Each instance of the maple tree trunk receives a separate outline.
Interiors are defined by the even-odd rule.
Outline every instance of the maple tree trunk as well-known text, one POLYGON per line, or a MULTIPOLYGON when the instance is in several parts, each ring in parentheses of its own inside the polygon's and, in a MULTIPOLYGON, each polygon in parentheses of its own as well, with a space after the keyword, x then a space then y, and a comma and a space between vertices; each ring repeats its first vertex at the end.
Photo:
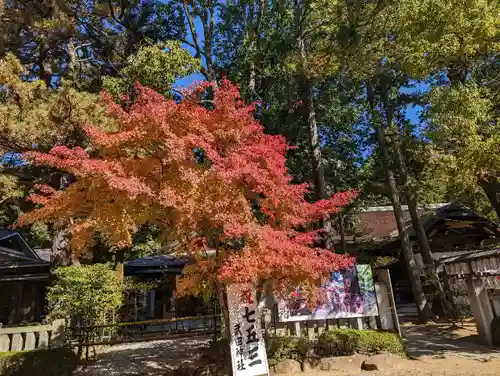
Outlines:
POLYGON ((398 190, 393 171, 392 171, 388 149, 386 144, 384 132, 381 125, 373 116, 375 110, 373 89, 370 85, 366 85, 368 99, 372 113, 372 123, 375 130, 384 170, 386 183, 389 193, 389 197, 392 203, 395 218, 401 243, 403 253, 408 272, 409 280, 417 307, 418 316, 421 323, 427 323, 433 315, 431 311, 425 295, 423 289, 420 277, 420 271, 416 262, 414 255, 404 223, 404 218, 399 196, 398 190))
POLYGON ((229 310, 227 305, 226 294, 225 284, 221 283, 218 280, 216 283, 217 292, 221 313, 221 335, 224 340, 229 340, 230 336, 229 325, 229 310))
POLYGON ((70 231, 69 228, 65 222, 55 222, 53 229, 53 236, 51 252, 51 260, 52 266, 56 267, 63 266, 78 266, 81 264, 78 260, 71 252, 69 246, 70 231))
POLYGON ((115 253, 114 257, 115 261, 114 264, 114 268, 119 274, 122 281, 124 280, 124 267, 125 255, 125 251, 123 250, 117 250, 115 253))
MULTIPOLYGON (((61 220, 54 222, 53 229, 53 234, 51 252, 51 258, 53 266, 61 266, 80 265, 78 258, 72 254, 69 244, 70 236, 69 224, 66 221, 61 220)), ((52 185, 58 190, 64 190, 70 183, 70 176, 66 174, 57 174, 51 177, 52 185)))

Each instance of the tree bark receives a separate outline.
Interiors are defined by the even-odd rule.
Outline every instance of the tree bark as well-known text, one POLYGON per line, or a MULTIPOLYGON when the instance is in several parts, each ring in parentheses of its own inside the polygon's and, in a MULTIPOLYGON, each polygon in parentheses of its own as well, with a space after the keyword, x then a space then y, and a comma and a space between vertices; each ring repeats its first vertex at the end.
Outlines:
POLYGON ((305 45, 305 37, 302 28, 302 21, 304 13, 303 4, 298 1, 295 5, 295 22, 298 30, 296 39, 299 56, 299 72, 302 85, 302 98, 304 107, 306 112, 308 131, 308 145, 310 153, 310 158, 313 176, 316 199, 322 199, 326 198, 326 187, 320 146, 320 142, 315 110, 313 90, 313 85, 307 74, 307 66, 308 58, 305 45))
POLYGON ((224 340, 229 340, 230 336, 229 323, 229 309, 227 304, 226 293, 226 286, 218 281, 216 282, 218 301, 219 299, 219 304, 221 312, 221 335, 224 340))
POLYGON ((417 238, 417 242, 419 247, 423 262, 425 264, 428 277, 433 285, 437 289, 437 294, 447 316, 450 317, 453 313, 452 305, 448 300, 444 289, 438 274, 435 261, 434 261, 426 233, 418 212, 418 204, 412 189, 409 183, 408 174, 405 161, 399 141, 394 142, 394 151, 395 158, 400 174, 401 181, 404 191, 404 195, 406 199, 412 222, 417 238))
POLYGON ((385 139, 384 131, 379 121, 375 117, 375 100, 373 90, 371 86, 367 83, 367 94, 372 116, 372 123, 376 132, 377 140, 385 174, 385 178, 389 193, 389 197, 392 203, 402 249, 408 271, 408 275, 414 297, 417 307, 418 316, 421 323, 427 323, 433 315, 430 308, 424 293, 420 277, 420 272, 413 253, 404 223, 404 219, 395 178, 391 166, 389 154, 385 139))
POLYGON ((217 78, 215 66, 212 55, 213 45, 213 40, 215 29, 215 2, 212 0, 208 0, 206 6, 202 8, 200 14, 194 10, 192 12, 189 7, 189 3, 186 1, 183 2, 184 13, 186 17, 190 33, 194 43, 185 42, 195 48, 195 57, 200 58, 205 57, 206 68, 202 66, 201 68, 201 72, 209 82, 216 81, 217 78), (195 22, 195 16, 200 18, 203 30, 203 46, 200 42, 198 31, 195 22))
MULTIPOLYGON (((69 244, 70 234, 69 224, 63 220, 59 220, 54 223, 53 228, 53 235, 51 253, 51 262, 53 266, 68 266, 72 265, 79 266, 80 263, 77 257, 71 252, 69 244)), ((58 190, 65 189, 70 183, 70 176, 65 174, 61 175, 58 174, 52 177, 52 185, 58 190)))
POLYGON ((322 161, 319 136, 316 119, 312 86, 309 80, 305 77, 303 77, 303 87, 304 91, 303 100, 306 111, 308 131, 308 144, 310 155, 310 160, 312 169, 315 193, 316 199, 322 199, 326 198, 326 186, 322 161))
POLYGON ((347 246, 345 234, 345 225, 344 216, 342 212, 339 212, 338 220, 339 224, 339 229, 341 241, 341 246, 344 253, 347 252, 347 246))
POLYGON ((118 272, 122 281, 124 280, 124 271, 125 251, 123 250, 118 250, 115 252, 114 259, 114 270, 118 272))
POLYGON ((248 50, 250 54, 249 71, 249 79, 246 92, 248 102, 252 101, 256 92, 256 52, 259 47, 258 45, 262 19, 264 15, 266 8, 266 4, 265 0, 258 0, 258 11, 256 15, 255 20, 253 20, 253 15, 251 20, 252 24, 246 26, 247 29, 251 29, 250 42, 248 50))
POLYGON ((252 102, 254 97, 255 91, 256 78, 255 65, 254 61, 253 60, 249 62, 249 79, 246 92, 247 97, 247 101, 248 103, 252 102))
MULTIPOLYGON (((315 196, 316 200, 327 199, 326 184, 324 174, 324 170, 320 146, 320 141, 316 117, 312 82, 307 76, 307 56, 303 36, 299 34, 297 41, 300 58, 301 76, 303 88, 303 102, 306 112, 308 131, 308 143, 314 186, 315 196)), ((324 231, 323 248, 333 250, 335 244, 333 239, 334 227, 330 215, 325 215, 323 219, 323 227, 324 231)))
POLYGON ((53 229, 54 233, 52 242, 51 255, 51 262, 52 266, 56 267, 63 266, 79 266, 80 263, 77 257, 70 251, 69 242, 70 236, 70 232, 69 228, 65 222, 60 221, 55 223, 53 229))
POLYGON ((491 177, 487 176, 487 177, 481 176, 483 177, 478 177, 478 184, 486 195, 493 209, 494 209, 498 219, 500 219, 500 203, 499 199, 500 187, 500 183, 496 177, 491 177))
MULTIPOLYGON (((392 140, 384 135, 386 139, 386 144, 392 145, 395 158, 396 165, 399 171, 400 180, 403 187, 403 193, 406 199, 412 222, 413 227, 416 233, 419 247, 424 264, 430 266, 434 266, 434 262, 426 234, 418 213, 416 200, 409 182, 407 169, 405 160, 401 150, 400 139, 400 135, 394 129, 395 133, 392 140)), ((383 107, 385 112, 386 122, 386 126, 389 131, 393 131, 393 110, 394 106, 390 103, 389 94, 389 88, 387 88, 382 95, 383 107)))

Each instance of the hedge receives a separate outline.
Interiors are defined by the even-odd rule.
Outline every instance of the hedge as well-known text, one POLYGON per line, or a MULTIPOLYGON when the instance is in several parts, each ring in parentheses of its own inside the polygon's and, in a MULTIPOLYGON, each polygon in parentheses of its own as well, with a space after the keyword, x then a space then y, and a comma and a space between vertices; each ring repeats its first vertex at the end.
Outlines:
POLYGON ((267 353, 269 364, 272 366, 281 361, 287 359, 292 359, 301 362, 308 356, 312 355, 320 357, 330 356, 347 355, 355 353, 368 354, 375 354, 383 351, 403 356, 405 355, 404 345, 401 339, 397 334, 388 332, 368 330, 344 329, 336 329, 324 332, 320 337, 318 343, 311 343, 305 338, 300 338, 289 336, 268 338, 267 343, 267 353))
POLYGON ((71 349, 64 347, 52 349, 18 352, 0 353, 0 376, 26 376, 30 375, 43 376, 70 376, 77 367, 79 359, 71 349))
POLYGON ((355 353, 368 354, 373 354, 383 351, 399 355, 404 355, 405 353, 404 345, 402 339, 395 333, 381 331, 349 329, 336 329, 324 332, 320 338, 320 342, 326 343, 332 346, 342 350, 349 354, 355 353))
POLYGON ((307 352, 307 349, 309 345, 306 339, 302 338, 287 336, 282 337, 274 337, 268 338, 266 345, 267 355, 269 364, 272 366, 285 359, 291 359, 299 361, 302 361, 307 352))

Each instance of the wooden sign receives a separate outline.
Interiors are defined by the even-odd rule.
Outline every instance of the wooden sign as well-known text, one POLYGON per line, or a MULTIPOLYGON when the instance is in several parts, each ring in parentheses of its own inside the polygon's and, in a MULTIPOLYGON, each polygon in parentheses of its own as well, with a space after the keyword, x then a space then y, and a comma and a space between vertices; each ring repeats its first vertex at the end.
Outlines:
POLYGON ((260 376, 269 374, 268 364, 265 345, 262 335, 255 290, 252 284, 232 284, 227 287, 227 292, 229 315, 229 321, 231 336, 230 347, 232 363, 233 376, 260 376))

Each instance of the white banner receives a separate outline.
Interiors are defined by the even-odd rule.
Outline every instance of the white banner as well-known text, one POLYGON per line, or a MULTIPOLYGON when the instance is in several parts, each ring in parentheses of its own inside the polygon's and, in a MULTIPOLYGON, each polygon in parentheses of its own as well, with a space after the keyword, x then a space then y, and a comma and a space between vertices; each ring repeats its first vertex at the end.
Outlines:
POLYGON ((257 307, 256 294, 254 287, 250 284, 232 284, 227 287, 227 295, 229 314, 229 321, 231 338, 230 345, 231 356, 232 362, 233 376, 260 376, 269 374, 265 345, 262 335, 260 324, 260 318, 257 307), (246 292, 250 292, 250 298, 242 299, 242 294, 246 292))

